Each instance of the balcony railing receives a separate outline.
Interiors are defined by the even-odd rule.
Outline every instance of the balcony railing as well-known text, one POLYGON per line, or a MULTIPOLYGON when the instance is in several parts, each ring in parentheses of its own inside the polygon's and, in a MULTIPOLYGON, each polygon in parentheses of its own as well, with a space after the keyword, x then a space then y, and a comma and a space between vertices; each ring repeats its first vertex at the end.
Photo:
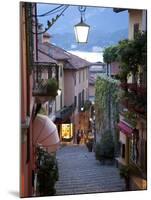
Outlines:
POLYGON ((145 115, 146 115, 147 110, 146 107, 147 107, 146 96, 139 96, 136 94, 132 94, 134 93, 127 92, 128 94, 129 95, 122 98, 124 99, 121 99, 121 104, 130 111, 138 114, 145 115))
POLYGON ((49 64, 39 64, 35 66, 34 65, 33 72, 33 96, 38 97, 51 97, 53 98, 57 96, 58 84, 58 67, 57 65, 49 64))

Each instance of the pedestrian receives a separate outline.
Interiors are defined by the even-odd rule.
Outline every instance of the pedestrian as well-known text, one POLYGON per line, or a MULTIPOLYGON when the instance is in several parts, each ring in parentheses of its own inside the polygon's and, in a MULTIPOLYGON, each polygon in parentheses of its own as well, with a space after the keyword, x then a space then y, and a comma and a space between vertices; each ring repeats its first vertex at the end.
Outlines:
POLYGON ((80 144, 81 136, 81 135, 78 129, 77 136, 77 144, 80 144))

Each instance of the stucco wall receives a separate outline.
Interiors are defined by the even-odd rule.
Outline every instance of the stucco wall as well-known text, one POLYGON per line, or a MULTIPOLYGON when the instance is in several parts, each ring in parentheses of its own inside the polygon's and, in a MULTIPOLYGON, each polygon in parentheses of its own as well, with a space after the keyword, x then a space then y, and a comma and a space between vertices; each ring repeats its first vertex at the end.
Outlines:
POLYGON ((74 79, 75 75, 75 71, 71 70, 64 70, 64 103, 66 106, 70 106, 73 102, 74 103, 75 90, 74 79))
POLYGON ((144 19, 143 21, 144 17, 143 16, 144 14, 142 10, 129 10, 129 36, 128 34, 129 39, 133 39, 134 37, 133 38, 134 32, 134 24, 138 23, 139 25, 139 30, 143 30, 144 26, 144 19))

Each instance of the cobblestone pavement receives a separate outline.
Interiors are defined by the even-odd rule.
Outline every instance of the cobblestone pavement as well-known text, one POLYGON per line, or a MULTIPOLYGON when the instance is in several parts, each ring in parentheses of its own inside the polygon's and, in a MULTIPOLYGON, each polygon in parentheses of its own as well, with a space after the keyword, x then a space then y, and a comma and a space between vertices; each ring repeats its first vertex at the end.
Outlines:
POLYGON ((115 166, 111 165, 101 165, 100 162, 95 159, 95 157, 94 152, 88 152, 88 151, 84 144, 79 146, 75 145, 71 145, 69 146, 65 146, 60 149, 57 153, 57 157, 59 169, 59 180, 56 184, 56 195, 62 195, 92 193, 104 192, 123 191, 125 187, 124 182, 121 178, 120 180, 118 169, 115 166))

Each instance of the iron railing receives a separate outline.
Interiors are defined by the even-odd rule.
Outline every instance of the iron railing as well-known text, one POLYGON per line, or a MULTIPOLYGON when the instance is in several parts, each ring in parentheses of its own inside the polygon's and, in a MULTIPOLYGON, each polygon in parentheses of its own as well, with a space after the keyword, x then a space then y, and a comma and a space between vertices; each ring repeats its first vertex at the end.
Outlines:
POLYGON ((53 84, 55 87, 54 90, 58 88, 55 85, 55 81, 58 86, 58 66, 56 64, 52 64, 48 63, 49 64, 43 63, 45 64, 39 63, 37 65, 33 67, 33 96, 50 96, 51 92, 53 97, 54 91, 52 90, 53 91, 48 91, 48 87, 47 87, 49 82, 53 80, 53 84))

